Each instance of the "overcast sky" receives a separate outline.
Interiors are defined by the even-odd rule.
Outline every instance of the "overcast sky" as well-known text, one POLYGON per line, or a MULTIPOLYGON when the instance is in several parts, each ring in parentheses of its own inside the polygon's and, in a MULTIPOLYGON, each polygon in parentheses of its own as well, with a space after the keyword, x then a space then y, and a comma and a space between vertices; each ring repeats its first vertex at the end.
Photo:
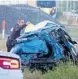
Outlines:
POLYGON ((6 5, 11 4, 26 4, 27 2, 27 0, 0 0, 0 4, 4 5, 8 4, 6 5))

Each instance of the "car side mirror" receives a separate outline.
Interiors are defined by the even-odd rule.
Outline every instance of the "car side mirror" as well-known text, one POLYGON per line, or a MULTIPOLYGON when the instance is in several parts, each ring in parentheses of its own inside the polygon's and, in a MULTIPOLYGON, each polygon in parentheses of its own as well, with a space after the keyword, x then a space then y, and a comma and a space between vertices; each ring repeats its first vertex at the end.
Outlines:
POLYGON ((77 44, 77 42, 76 41, 72 41, 72 44, 77 44))

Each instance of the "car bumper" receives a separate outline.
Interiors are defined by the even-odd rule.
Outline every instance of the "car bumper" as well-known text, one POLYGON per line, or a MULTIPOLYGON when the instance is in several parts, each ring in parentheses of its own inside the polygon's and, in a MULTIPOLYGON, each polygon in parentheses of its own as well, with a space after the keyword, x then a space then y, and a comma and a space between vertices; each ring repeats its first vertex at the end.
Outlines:
POLYGON ((11 74, 7 75, 9 74, 0 74, 0 79, 23 79, 23 73, 18 74, 20 73, 14 74, 15 73, 11 74))
POLYGON ((0 79, 23 79, 23 77, 13 77, 15 76, 11 77, 13 76, 8 76, 8 77, 4 75, 0 77, 0 79))

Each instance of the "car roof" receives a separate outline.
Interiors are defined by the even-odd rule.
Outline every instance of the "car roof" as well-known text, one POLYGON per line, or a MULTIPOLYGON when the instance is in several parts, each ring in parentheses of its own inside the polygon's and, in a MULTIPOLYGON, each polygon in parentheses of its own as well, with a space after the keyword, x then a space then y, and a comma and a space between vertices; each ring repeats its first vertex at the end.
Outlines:
POLYGON ((28 32, 38 31, 38 30, 46 28, 48 27, 46 26, 47 24, 51 24, 51 26, 47 26, 49 27, 53 26, 51 27, 57 27, 55 26, 60 27, 60 25, 48 20, 45 20, 41 22, 35 25, 34 25, 33 29, 32 29, 29 31, 28 32))
POLYGON ((45 31, 49 29, 51 30, 62 28, 63 29, 63 27, 61 27, 60 25, 54 23, 55 23, 48 20, 43 21, 37 24, 34 26, 34 30, 31 31, 23 34, 20 37, 17 38, 18 40, 20 38, 26 37, 31 35, 34 35, 35 34, 36 35, 37 34, 38 35, 40 32, 42 32, 44 29, 45 31), (52 24, 51 26, 44 27, 49 23, 52 24), (53 25, 53 26, 52 26, 53 25))

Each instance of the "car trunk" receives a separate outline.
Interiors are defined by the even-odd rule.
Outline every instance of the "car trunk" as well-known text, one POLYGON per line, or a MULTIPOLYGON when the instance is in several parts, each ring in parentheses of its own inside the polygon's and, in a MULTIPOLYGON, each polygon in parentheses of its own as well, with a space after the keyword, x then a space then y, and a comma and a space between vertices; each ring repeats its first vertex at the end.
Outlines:
POLYGON ((14 54, 7 52, 0 51, 0 74, 3 74, 1 75, 5 74, 5 75, 9 73, 10 69, 6 69, 4 65, 4 69, 2 65, 4 64, 6 64, 7 65, 11 63, 5 61, 8 61, 4 59, 8 58, 12 58, 10 57, 15 58, 19 59, 18 58, 18 56, 14 54), (5 62, 2 62, 3 61, 5 62), (2 63, 3 63, 3 64, 2 64, 2 63))

